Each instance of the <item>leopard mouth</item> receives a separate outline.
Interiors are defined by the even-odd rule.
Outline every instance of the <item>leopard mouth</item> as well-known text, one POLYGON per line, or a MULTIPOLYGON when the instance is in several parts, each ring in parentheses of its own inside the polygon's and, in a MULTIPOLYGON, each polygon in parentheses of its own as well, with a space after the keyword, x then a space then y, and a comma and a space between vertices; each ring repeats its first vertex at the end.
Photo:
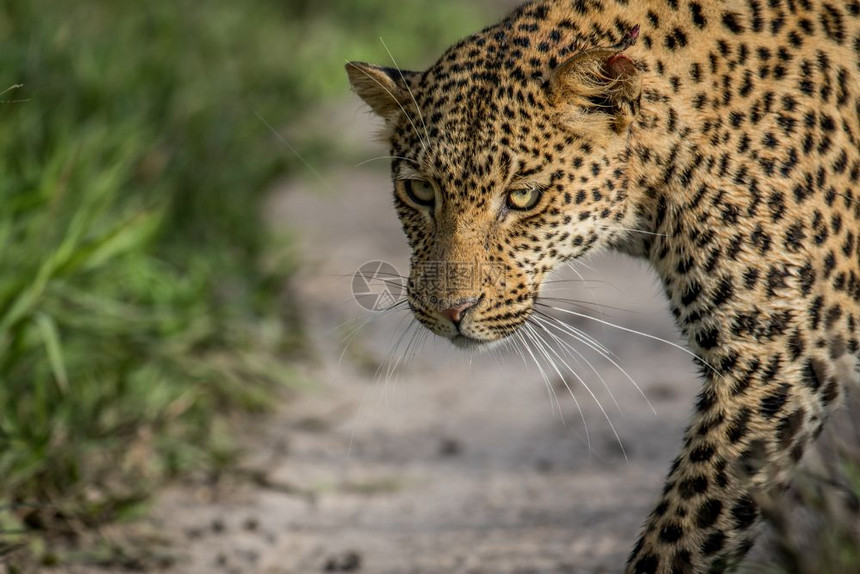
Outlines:
POLYGON ((472 350, 485 350, 505 341, 526 323, 532 311, 531 305, 508 309, 503 313, 498 312, 488 317, 483 314, 487 305, 485 296, 482 296, 473 309, 464 314, 462 320, 452 321, 433 308, 425 305, 425 300, 410 293, 408 300, 414 318, 422 325, 436 335, 451 342, 455 347, 472 350))

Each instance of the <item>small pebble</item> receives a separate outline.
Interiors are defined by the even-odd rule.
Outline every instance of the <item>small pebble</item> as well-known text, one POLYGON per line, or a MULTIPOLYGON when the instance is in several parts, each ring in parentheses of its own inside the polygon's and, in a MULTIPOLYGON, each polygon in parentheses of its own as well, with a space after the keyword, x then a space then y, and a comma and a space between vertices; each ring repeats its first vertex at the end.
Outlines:
POLYGON ((444 457, 453 457, 462 453, 462 446, 460 442, 455 439, 445 438, 440 443, 439 450, 439 454, 444 457))
POLYGON ((199 539, 203 537, 203 530, 199 528, 191 528, 186 531, 186 537, 191 540, 195 540, 199 539))
POLYGON ((328 558, 324 567, 324 572, 357 572, 361 570, 362 566, 362 558, 360 554, 354 551, 346 551, 339 555, 328 558))

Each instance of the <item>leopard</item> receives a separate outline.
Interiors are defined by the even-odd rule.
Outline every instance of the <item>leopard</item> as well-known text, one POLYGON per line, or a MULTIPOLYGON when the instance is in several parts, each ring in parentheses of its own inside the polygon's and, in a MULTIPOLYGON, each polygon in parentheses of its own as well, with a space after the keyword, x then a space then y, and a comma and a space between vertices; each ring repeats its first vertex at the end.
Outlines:
POLYGON ((352 61, 345 66, 352 89, 380 119, 390 152, 394 205, 412 252, 406 290, 410 310, 421 324, 458 346, 481 350, 515 335, 535 314, 546 278, 562 264, 612 249, 647 261, 656 272, 677 325, 698 366, 699 392, 680 450, 623 569, 628 574, 711 573, 735 570, 753 545, 772 504, 778 504, 827 419, 857 384, 860 343, 860 0, 537 0, 521 5, 500 22, 458 42, 423 72, 352 61), (504 274, 449 285, 426 277, 437 263, 495 266, 504 274))

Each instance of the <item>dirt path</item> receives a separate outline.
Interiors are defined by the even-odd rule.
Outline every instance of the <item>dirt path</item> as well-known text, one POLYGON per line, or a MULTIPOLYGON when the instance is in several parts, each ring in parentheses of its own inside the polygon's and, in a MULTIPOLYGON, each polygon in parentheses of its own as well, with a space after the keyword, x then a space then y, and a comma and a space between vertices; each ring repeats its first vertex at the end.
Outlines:
MULTIPOLYGON (((586 355, 616 396, 617 408, 598 377, 583 364, 580 373, 604 406, 625 446, 627 461, 597 403, 581 383, 566 376, 587 423, 588 435, 573 400, 556 374, 550 378, 562 411, 553 408, 539 371, 514 354, 467 357, 443 341, 429 341, 411 362, 387 382, 373 375, 408 320, 406 314, 377 317, 362 310, 351 295, 352 273, 367 261, 384 259, 406 274, 408 252, 391 205, 386 174, 367 168, 332 175, 326 185, 289 182, 275 196, 268 215, 295 233, 306 265, 295 287, 320 359, 308 370, 322 385, 287 405, 258 432, 248 466, 254 468, 254 481, 215 493, 178 487, 161 497, 152 520, 169 540, 180 540, 180 559, 168 572, 197 573, 223 572, 262 573, 367 572, 372 574, 618 572, 677 445, 696 387, 687 356, 666 345, 585 322, 575 322, 609 347, 653 403, 656 416, 626 377, 608 361, 586 350, 586 355), (341 359, 344 324, 373 317, 341 359)), ((558 295, 630 310, 603 309, 606 318, 671 340, 677 338, 654 279, 635 261, 604 258, 580 269, 587 277, 605 282, 557 284, 558 295)))

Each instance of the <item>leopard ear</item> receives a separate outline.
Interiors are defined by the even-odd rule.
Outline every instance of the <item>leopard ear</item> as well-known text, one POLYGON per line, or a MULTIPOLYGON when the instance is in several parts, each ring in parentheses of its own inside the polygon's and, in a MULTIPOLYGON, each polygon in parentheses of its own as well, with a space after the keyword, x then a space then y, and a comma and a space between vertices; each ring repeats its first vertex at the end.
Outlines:
POLYGON ((553 73, 547 85, 548 95, 551 103, 561 110, 576 113, 600 113, 608 115, 616 132, 621 133, 626 130, 638 112, 642 89, 642 80, 640 72, 633 61, 623 53, 624 45, 613 48, 596 48, 579 53, 561 64, 553 73))
POLYGON ((393 68, 380 67, 360 62, 351 62, 346 65, 346 70, 353 89, 360 98, 379 116, 387 121, 391 121, 399 114, 403 112, 403 108, 410 98, 408 84, 409 79, 417 75, 415 72, 404 71, 393 68))

